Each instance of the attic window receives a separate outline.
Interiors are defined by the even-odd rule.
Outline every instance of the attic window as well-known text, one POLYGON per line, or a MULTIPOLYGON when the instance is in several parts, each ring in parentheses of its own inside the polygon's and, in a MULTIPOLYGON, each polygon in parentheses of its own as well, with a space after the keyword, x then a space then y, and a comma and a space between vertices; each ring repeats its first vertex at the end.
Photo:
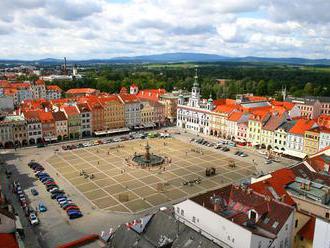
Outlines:
POLYGON ((277 227, 279 223, 278 223, 276 220, 272 226, 272 228, 275 228, 273 229, 277 228, 277 227))
POLYGON ((270 219, 267 217, 263 220, 264 225, 265 224, 269 224, 268 223, 270 219))

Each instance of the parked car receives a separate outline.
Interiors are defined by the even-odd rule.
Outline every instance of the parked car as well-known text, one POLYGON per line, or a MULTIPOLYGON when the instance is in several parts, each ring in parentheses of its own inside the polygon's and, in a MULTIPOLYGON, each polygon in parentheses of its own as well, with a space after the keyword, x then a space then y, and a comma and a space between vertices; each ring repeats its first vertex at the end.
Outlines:
POLYGON ((84 215, 80 212, 76 212, 68 214, 70 219, 74 219, 82 217, 84 215))
POLYGON ((35 213, 30 213, 29 218, 31 224, 34 225, 38 225, 39 224, 39 220, 36 215, 35 213))
POLYGON ((47 208, 44 202, 39 202, 39 203, 38 207, 40 212, 46 212, 47 210, 47 208))
POLYGON ((267 159, 265 162, 265 164, 271 164, 272 162, 272 161, 267 159))
POLYGON ((71 210, 75 210, 80 211, 79 207, 77 206, 69 206, 65 209, 66 211, 71 210))
POLYGON ((33 189, 32 187, 31 192, 33 196, 37 196, 39 194, 37 190, 34 188, 33 189))
POLYGON ((240 156, 242 157, 246 157, 249 156, 245 153, 241 153, 240 156))
POLYGON ((67 208, 72 207, 79 207, 77 205, 71 202, 71 203, 68 202, 62 205, 62 209, 67 210, 67 208))
POLYGON ((65 194, 63 193, 55 193, 51 194, 51 199, 55 199, 60 196, 65 196, 65 194))

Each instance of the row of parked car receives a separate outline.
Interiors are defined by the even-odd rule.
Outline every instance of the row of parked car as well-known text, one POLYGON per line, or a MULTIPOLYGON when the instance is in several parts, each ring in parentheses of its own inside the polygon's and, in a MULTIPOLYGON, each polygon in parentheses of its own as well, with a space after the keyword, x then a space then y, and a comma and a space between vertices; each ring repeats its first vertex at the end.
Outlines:
MULTIPOLYGON (((206 140, 202 138, 198 139, 194 139, 194 138, 189 141, 194 142, 198 144, 204 145, 208 147, 214 147, 214 149, 218 149, 222 151, 226 152, 230 151, 230 147, 234 147, 236 146, 235 142, 231 141, 220 141, 217 143, 213 143, 206 140)), ((246 157, 249 156, 245 153, 241 151, 237 151, 236 150, 235 155, 242 157, 246 157)))
POLYGON ((20 183, 15 181, 13 184, 13 189, 17 196, 24 212, 26 216, 27 217, 28 217, 30 222, 32 225, 36 225, 39 224, 39 220, 36 214, 36 213, 32 207, 30 207, 26 198, 26 196, 20 184, 20 183))
POLYGON ((72 202, 72 200, 67 197, 64 191, 60 189, 60 188, 53 178, 46 172, 43 166, 36 162, 32 161, 27 165, 32 169, 33 169, 36 177, 45 185, 46 189, 51 195, 51 199, 55 199, 63 210, 65 210, 70 219, 73 219, 82 217, 83 215, 80 210, 78 206, 72 202))
POLYGON ((72 150, 87 147, 95 146, 105 144, 120 142, 135 139, 143 139, 148 136, 147 135, 143 133, 133 133, 131 134, 119 137, 102 139, 97 140, 88 142, 75 144, 69 145, 63 145, 62 148, 64 150, 72 150))

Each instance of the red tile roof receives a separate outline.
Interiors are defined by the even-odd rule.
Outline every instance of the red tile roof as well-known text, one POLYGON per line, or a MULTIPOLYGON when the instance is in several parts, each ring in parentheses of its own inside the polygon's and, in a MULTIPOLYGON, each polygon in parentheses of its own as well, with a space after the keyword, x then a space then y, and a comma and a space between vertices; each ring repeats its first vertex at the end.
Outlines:
POLYGON ((306 131, 310 129, 317 124, 316 123, 314 120, 311 120, 299 119, 295 124, 289 131, 289 133, 301 135, 303 135, 305 132, 306 131))
POLYGON ((73 88, 75 89, 71 89, 65 92, 68 94, 92 94, 96 93, 97 90, 92 88, 73 88))
POLYGON ((308 162, 315 171, 320 172, 325 172, 325 170, 328 174, 330 171, 329 165, 330 157, 330 147, 328 146, 317 153, 311 156, 307 159, 308 162))
POLYGON ((278 196, 279 197, 281 197, 283 202, 294 207, 295 203, 290 196, 286 191, 285 189, 286 185, 290 183, 295 181, 295 174, 289 169, 285 168, 273 172, 271 173, 271 177, 266 179, 265 180, 254 183, 249 186, 251 188, 255 191, 261 194, 266 195, 274 199, 276 197, 272 194, 271 190, 274 190, 278 196))
POLYGON ((18 89, 27 89, 31 87, 31 84, 26 82, 22 83, 23 82, 18 82, 16 83, 12 83, 11 82, 10 87, 18 89))
POLYGON ((16 239, 15 234, 0 233, 0 247, 7 248, 17 248, 19 247, 16 239))
POLYGON ((326 115, 322 114, 324 115, 320 115, 317 120, 317 123, 321 126, 323 126, 327 128, 330 128, 330 115, 326 115))
POLYGON ((65 116, 64 112, 60 111, 56 111, 58 112, 52 112, 53 117, 55 121, 63 121, 67 120, 66 116, 65 116))
POLYGON ((62 92, 62 90, 59 86, 55 85, 50 85, 46 86, 46 89, 52 91, 62 92))
POLYGON ((250 101, 267 101, 267 97, 259 96, 244 96, 250 101))
POLYGON ((280 231, 293 211, 295 210, 288 205, 270 198, 268 199, 264 196, 256 192, 240 188, 239 186, 228 185, 228 186, 215 190, 210 191, 204 194, 189 199, 213 212, 219 214, 223 217, 231 220, 254 233, 261 235, 266 235, 270 238, 276 238, 276 234, 280 231), (249 210, 256 210, 260 217, 256 223, 257 228, 250 228, 245 225, 248 215, 249 210), (212 201, 213 196, 221 200, 217 205, 219 209, 218 211, 214 206, 217 204, 212 201), (235 218, 238 214, 241 215, 243 214, 247 217, 241 216, 235 220, 235 218), (265 230, 269 233, 273 235, 267 235, 265 230), (263 221, 268 217, 268 221, 263 221), (276 221, 277 225, 273 226, 276 221))

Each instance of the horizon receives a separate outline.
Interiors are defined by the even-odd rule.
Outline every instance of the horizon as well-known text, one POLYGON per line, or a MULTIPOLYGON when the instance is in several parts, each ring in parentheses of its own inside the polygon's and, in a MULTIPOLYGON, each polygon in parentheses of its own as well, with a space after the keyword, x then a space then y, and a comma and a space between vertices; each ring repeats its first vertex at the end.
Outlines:
MULTIPOLYGON (((245 56, 227 56, 220 54, 201 53, 199 52, 169 52, 171 53, 166 53, 144 54, 140 54, 129 56, 130 55, 124 56, 118 56, 106 58, 97 58, 93 57, 82 59, 70 58, 66 57, 67 61, 81 61, 104 60, 125 59, 131 59, 135 57, 161 56, 163 55, 174 54, 183 54, 204 55, 217 56, 221 57, 228 58, 228 60, 232 59, 236 59, 238 58, 242 59, 250 57, 264 59, 293 59, 314 60, 330 60, 330 58, 321 57, 319 58, 297 57, 278 57, 256 56, 251 55, 245 56)), ((28 59, 12 58, 8 59, 0 57, 0 61, 15 61, 30 62, 46 60, 63 60, 63 58, 57 57, 44 57, 32 59, 28 59)), ((217 61, 215 62, 221 62, 221 60, 217 61)), ((195 60, 192 62, 196 62, 195 60)), ((199 61, 202 62, 204 61, 199 61)))
POLYGON ((313 0, 308 0, 301 3, 297 0, 288 2, 281 0, 272 1, 252 0, 219 1, 213 0, 205 2, 183 0, 179 1, 131 0, 97 0, 92 3, 84 0, 46 0, 2 0, 0 6, 0 58, 4 60, 38 60, 46 58, 58 58, 67 57, 73 60, 110 59, 116 57, 144 56, 167 53, 198 53, 234 57, 294 58, 315 59, 330 59, 330 47, 327 40, 330 35, 330 18, 326 12, 330 7, 330 2, 319 0, 317 4, 313 0))

